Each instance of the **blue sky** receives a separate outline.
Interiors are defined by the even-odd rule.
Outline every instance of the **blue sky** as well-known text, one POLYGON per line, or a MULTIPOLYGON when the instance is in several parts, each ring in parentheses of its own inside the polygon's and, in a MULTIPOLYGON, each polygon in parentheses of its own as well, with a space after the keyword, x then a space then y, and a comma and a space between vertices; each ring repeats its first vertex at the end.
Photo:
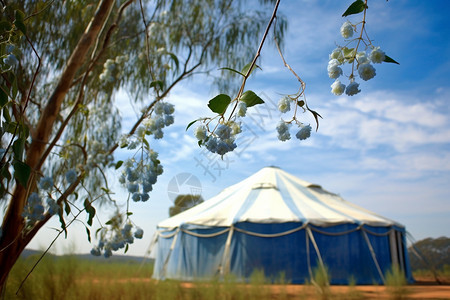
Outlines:
MULTIPOLYGON (((200 180, 203 198, 208 199, 230 185, 238 182, 266 166, 275 165, 307 181, 319 184, 349 201, 404 224, 416 240, 428 237, 450 236, 450 34, 449 1, 370 1, 367 19, 367 32, 375 44, 400 63, 375 65, 377 76, 366 82, 359 81, 362 92, 352 97, 331 95, 329 87, 334 81, 327 76, 328 55, 342 39, 339 33, 340 26, 347 19, 340 17, 351 1, 281 1, 280 12, 287 16, 289 23, 284 52, 286 60, 307 84, 306 94, 309 106, 323 116, 319 129, 306 141, 292 140, 284 142, 277 141, 275 127, 282 115, 274 109, 281 95, 295 93, 298 88, 297 81, 283 65, 272 44, 265 45, 259 65, 263 68, 249 80, 248 86, 266 101, 265 105, 249 109, 247 118, 243 120, 244 131, 237 140, 238 148, 222 160, 209 154, 197 146, 192 130, 185 132, 186 124, 197 118, 211 115, 206 105, 213 95, 207 78, 198 78, 180 85, 170 94, 169 101, 176 105, 175 124, 165 131, 165 138, 152 144, 159 152, 165 173, 159 178, 148 203, 132 203, 134 222, 145 230, 144 239, 131 247, 128 253, 135 255, 144 255, 158 222, 168 217, 168 209, 172 204, 168 194, 168 183, 179 173, 190 173, 200 180)), ((69 247, 61 238, 56 247, 58 253, 70 249, 80 252, 88 252, 92 246, 86 241, 84 227, 76 224, 69 234, 69 247)), ((49 243, 49 236, 55 233, 50 227, 59 227, 56 221, 32 241, 31 248, 42 248, 49 243)), ((123 109, 124 128, 136 119, 133 110, 123 109)), ((302 121, 314 125, 314 119, 306 113, 299 116, 302 121)), ((127 195, 117 184, 116 199, 126 199, 127 195)), ((118 97, 121 107, 128 102, 124 94, 118 97)), ((189 186, 180 186, 180 193, 189 192, 189 186)), ((107 220, 107 213, 102 216, 103 222, 107 220)), ((120 158, 127 154, 118 152, 120 158)))

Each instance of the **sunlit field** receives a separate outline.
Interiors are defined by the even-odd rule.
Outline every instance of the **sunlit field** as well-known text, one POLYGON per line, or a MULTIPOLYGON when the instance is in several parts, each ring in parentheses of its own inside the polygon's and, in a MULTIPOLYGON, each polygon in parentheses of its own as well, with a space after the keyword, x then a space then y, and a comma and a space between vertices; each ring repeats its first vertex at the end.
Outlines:
MULTIPOLYGON (((277 284, 266 284, 262 272, 255 272, 248 284, 237 283, 232 277, 220 282, 216 281, 196 283, 186 283, 175 281, 156 281, 151 279, 152 269, 152 263, 148 261, 140 262, 131 260, 120 262, 108 260, 103 261, 82 259, 72 256, 55 257, 50 255, 44 258, 25 281, 23 281, 39 257, 35 256, 20 259, 10 275, 4 299, 146 299, 286 299, 422 299, 426 298, 441 299, 450 298, 450 285, 406 285, 399 275, 393 272, 387 276, 387 286, 327 286, 326 277, 322 272, 315 272, 315 284, 311 283, 303 285, 290 285, 281 278, 277 284)), ((450 268, 446 267, 438 275, 441 281, 448 283, 450 278, 450 268)), ((414 275, 422 280, 433 280, 433 274, 426 271, 421 271, 414 275)))

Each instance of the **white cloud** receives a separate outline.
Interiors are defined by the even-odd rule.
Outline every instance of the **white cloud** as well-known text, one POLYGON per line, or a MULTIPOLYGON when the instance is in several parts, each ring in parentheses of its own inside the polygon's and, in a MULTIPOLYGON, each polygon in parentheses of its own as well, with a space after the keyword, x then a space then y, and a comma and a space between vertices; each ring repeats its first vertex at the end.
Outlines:
MULTIPOLYGON (((356 101, 347 97, 342 97, 326 102, 322 100, 322 105, 317 109, 324 117, 318 134, 328 137, 334 146, 346 148, 359 148, 371 149, 381 146, 391 147, 400 152, 406 152, 412 148, 433 144, 444 145, 450 143, 450 117, 442 112, 439 106, 433 101, 421 102, 407 95, 402 95, 398 93, 378 91, 374 93, 367 93, 361 98, 356 101)), ((323 96, 316 98, 323 99, 323 96)))

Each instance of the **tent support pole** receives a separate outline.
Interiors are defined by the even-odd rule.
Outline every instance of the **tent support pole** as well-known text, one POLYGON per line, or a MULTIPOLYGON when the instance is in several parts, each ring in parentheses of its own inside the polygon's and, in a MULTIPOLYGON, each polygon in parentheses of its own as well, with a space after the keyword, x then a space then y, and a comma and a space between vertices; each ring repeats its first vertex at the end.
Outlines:
POLYGON ((173 240, 168 254, 165 260, 162 271, 162 279, 165 279, 166 271, 169 260, 176 243, 177 239, 180 230, 179 226, 177 229, 173 240))
POLYGON ((156 243, 158 242, 159 236, 159 232, 157 231, 153 236, 150 244, 146 252, 145 253, 144 258, 139 268, 140 271, 144 265, 144 264, 150 256, 156 243))
POLYGON ((397 242, 396 231, 392 229, 390 233, 389 234, 389 241, 390 245, 391 257, 392 265, 398 267, 399 265, 399 250, 397 246, 397 242))
POLYGON ((363 227, 361 227, 361 230, 368 246, 373 260, 375 264, 383 283, 385 283, 385 279, 380 267, 376 258, 376 256, 375 252, 365 231, 363 227))
POLYGON ((404 245, 403 241, 404 239, 403 235, 400 231, 396 231, 397 245, 399 256, 399 265, 401 270, 406 274, 406 269, 404 253, 405 248, 404 245))
POLYGON ((307 257, 307 261, 308 271, 311 279, 313 278, 312 269, 311 271, 310 255, 309 238, 308 234, 307 233, 307 229, 308 227, 305 228, 306 247, 307 257))
POLYGON ((219 266, 219 271, 222 278, 224 276, 230 273, 230 250, 231 242, 234 230, 234 226, 232 225, 231 225, 226 242, 224 252, 222 259, 221 266, 219 266))
MULTIPOLYGON (((319 262, 321 268, 324 273, 325 271, 325 266, 322 259, 319 248, 318 247, 316 242, 315 241, 314 236, 309 226, 307 226, 306 229, 308 235, 315 249, 319 262)), ((309 263, 309 269, 312 282, 313 281, 314 281, 312 274, 312 272, 309 263)), ((308 255, 308 262, 309 260, 309 253, 308 255)), ((309 251, 309 246, 308 249, 309 251)), ((327 275, 326 273, 325 275, 327 275)))

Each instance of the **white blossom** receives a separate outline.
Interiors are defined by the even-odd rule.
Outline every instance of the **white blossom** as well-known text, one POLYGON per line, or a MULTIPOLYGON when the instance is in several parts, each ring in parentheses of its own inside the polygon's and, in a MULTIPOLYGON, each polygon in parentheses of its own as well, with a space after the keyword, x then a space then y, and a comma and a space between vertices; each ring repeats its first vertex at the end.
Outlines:
POLYGON ((238 105, 238 109, 237 114, 238 117, 244 117, 246 115, 247 107, 246 103, 242 102, 241 101, 238 105))
POLYGON ((290 104, 291 100, 288 96, 284 96, 286 97, 281 98, 278 103, 278 110, 283 113, 284 113, 290 110, 290 104))
POLYGON ((369 55, 370 59, 373 63, 382 63, 385 59, 385 54, 381 49, 380 51, 380 47, 374 47, 369 55))
POLYGON ((240 124, 236 122, 232 122, 232 120, 229 125, 231 127, 232 131, 232 135, 235 135, 241 133, 242 131, 240 124))
POLYGON ((230 138, 231 136, 231 128, 226 125, 222 124, 220 124, 217 128, 215 132, 218 137, 222 140, 225 140, 230 138))
POLYGON ((304 140, 310 137, 311 133, 311 129, 312 129, 310 125, 306 125, 308 126, 302 126, 302 128, 297 132, 296 137, 300 140, 304 140))
POLYGON ((283 121, 280 121, 276 128, 278 133, 278 139, 281 141, 286 141, 290 139, 289 125, 283 121))
POLYGON ((365 51, 361 51, 356 54, 356 59, 359 65, 365 64, 369 62, 369 60, 367 56, 365 51))
POLYGON ((68 183, 71 184, 75 182, 77 178, 77 174, 75 170, 71 169, 72 170, 68 170, 65 174, 65 177, 68 183))
POLYGON ((53 179, 50 177, 42 177, 39 183, 40 188, 44 190, 50 190, 53 186, 53 179))
POLYGON ((345 92, 348 96, 352 96, 355 95, 361 91, 361 90, 357 89, 359 88, 359 83, 357 83, 353 81, 347 86, 345 92))
POLYGON ((338 96, 343 94, 346 86, 339 81, 340 80, 335 80, 335 81, 331 86, 332 90, 331 91, 333 94, 338 96))
POLYGON ((347 21, 341 26, 340 31, 342 36, 346 39, 352 37, 354 32, 352 24, 348 21, 347 21))
POLYGON ((207 131, 206 126, 202 125, 200 125, 194 130, 194 134, 197 139, 200 140, 205 140, 207 136, 207 131))
POLYGON ((344 59, 343 54, 341 48, 337 48, 332 51, 333 52, 329 55, 329 59, 331 60, 335 59, 341 63, 345 60, 344 59))
POLYGON ((339 66, 339 62, 335 59, 331 59, 333 60, 330 60, 327 68, 328 74, 329 77, 335 79, 339 77, 343 72, 341 68, 339 66))
POLYGON ((366 81, 372 78, 376 75, 376 71, 374 67, 369 63, 365 63, 367 64, 360 65, 358 69, 358 72, 361 78, 362 79, 366 81))

